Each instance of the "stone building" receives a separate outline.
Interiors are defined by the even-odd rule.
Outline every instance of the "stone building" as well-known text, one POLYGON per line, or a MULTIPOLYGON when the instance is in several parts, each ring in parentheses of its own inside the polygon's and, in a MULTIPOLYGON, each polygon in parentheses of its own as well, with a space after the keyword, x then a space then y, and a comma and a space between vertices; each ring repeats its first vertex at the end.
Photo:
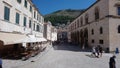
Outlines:
POLYGON ((46 22, 44 24, 44 32, 43 36, 47 39, 47 41, 51 46, 52 42, 58 41, 57 40, 57 29, 53 26, 52 25, 50 21, 46 22))
POLYGON ((20 49, 24 47, 29 47, 27 48, 31 47, 35 49, 37 47, 41 47, 41 42, 46 41, 48 41, 43 37, 44 25, 44 19, 42 15, 40 13, 36 7, 32 2, 31 0, 0 0, 0 55, 6 54, 9 53, 15 49, 16 50, 20 51, 20 49))
POLYGON ((67 27, 64 27, 67 25, 64 25, 60 26, 57 30, 58 34, 57 35, 57 40, 63 42, 67 42, 68 39, 67 34, 67 27))
POLYGON ((52 42, 56 42, 57 40, 57 30, 53 25, 51 29, 52 35, 52 39, 51 37, 52 42))
POLYGON ((72 43, 78 44, 83 48, 91 47, 99 45, 103 47, 106 51, 115 51, 116 48, 119 48, 120 50, 120 41, 119 43, 120 39, 120 1, 118 0, 97 0, 96 2, 89 7, 73 21, 67 26, 69 30, 68 31, 68 36, 69 42, 74 42, 72 43))
POLYGON ((45 23, 44 24, 44 36, 47 40, 51 41, 52 37, 52 25, 50 21, 49 21, 45 23))

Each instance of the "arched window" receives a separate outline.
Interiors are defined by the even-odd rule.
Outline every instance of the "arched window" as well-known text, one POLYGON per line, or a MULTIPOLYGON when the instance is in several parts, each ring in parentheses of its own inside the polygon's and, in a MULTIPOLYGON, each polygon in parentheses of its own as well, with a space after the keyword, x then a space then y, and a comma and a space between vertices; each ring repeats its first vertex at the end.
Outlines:
POLYGON ((104 28, 100 27, 100 34, 103 34, 103 29, 104 28))
POLYGON ((75 22, 75 30, 77 27, 77 22, 75 22))
POLYGON ((98 20, 99 18, 99 8, 97 6, 95 9, 95 20, 98 20))
POLYGON ((120 24, 118 27, 118 33, 120 33, 120 24))
POLYGON ((77 27, 79 27, 79 18, 77 21, 77 27))
POLYGON ((94 30, 92 28, 91 32, 92 36, 94 34, 94 30))
POLYGON ((85 23, 88 24, 88 14, 86 14, 85 17, 85 23))
POLYGON ((40 31, 40 28, 38 24, 37 27, 37 31, 40 31))
POLYGON ((34 23, 33 31, 34 29, 35 31, 36 24, 34 23))
POLYGON ((29 28, 33 27, 32 26, 32 23, 30 19, 29 21, 29 28))
POLYGON ((83 17, 81 17, 81 27, 83 24, 83 17))

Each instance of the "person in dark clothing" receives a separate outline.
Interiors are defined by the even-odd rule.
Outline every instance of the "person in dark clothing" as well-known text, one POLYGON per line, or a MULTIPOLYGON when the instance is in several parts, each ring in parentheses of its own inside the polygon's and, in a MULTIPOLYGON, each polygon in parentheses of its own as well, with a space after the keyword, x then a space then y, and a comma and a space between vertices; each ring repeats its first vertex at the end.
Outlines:
POLYGON ((100 57, 102 57, 103 48, 100 46, 99 47, 100 57))
POLYGON ((109 68, 116 68, 115 63, 116 63, 115 60, 116 56, 112 56, 111 58, 110 56, 109 64, 109 68))
POLYGON ((99 58, 99 47, 98 45, 95 49, 97 54, 96 57, 99 58))

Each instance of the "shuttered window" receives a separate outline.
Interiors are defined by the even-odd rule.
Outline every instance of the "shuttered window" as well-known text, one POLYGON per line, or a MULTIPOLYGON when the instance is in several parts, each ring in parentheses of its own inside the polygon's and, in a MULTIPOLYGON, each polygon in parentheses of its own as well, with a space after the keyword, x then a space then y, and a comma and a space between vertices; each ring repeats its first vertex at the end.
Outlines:
POLYGON ((24 26, 26 26, 26 21, 27 21, 25 16, 24 19, 24 26))
POLYGON ((4 11, 4 19, 9 21, 10 12, 10 8, 9 8, 5 6, 4 11))
POLYGON ((21 3, 21 0, 17 0, 18 3, 21 3))
POLYGON ((20 16, 20 14, 18 13, 16 13, 16 24, 19 24, 20 16))

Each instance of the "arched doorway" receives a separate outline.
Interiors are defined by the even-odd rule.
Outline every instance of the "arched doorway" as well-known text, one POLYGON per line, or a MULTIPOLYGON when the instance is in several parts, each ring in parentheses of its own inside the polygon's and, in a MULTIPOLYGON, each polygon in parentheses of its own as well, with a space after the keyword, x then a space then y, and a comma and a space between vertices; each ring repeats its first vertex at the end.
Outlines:
POLYGON ((75 44, 77 44, 77 32, 75 32, 75 44))
POLYGON ((77 36, 76 34, 77 38, 76 36, 77 40, 77 44, 79 44, 79 31, 77 31, 77 36))
POLYGON ((80 43, 81 49, 83 46, 84 40, 83 31, 82 29, 80 32, 80 43))
POLYGON ((88 48, 88 29, 86 27, 84 30, 84 48, 88 48))

